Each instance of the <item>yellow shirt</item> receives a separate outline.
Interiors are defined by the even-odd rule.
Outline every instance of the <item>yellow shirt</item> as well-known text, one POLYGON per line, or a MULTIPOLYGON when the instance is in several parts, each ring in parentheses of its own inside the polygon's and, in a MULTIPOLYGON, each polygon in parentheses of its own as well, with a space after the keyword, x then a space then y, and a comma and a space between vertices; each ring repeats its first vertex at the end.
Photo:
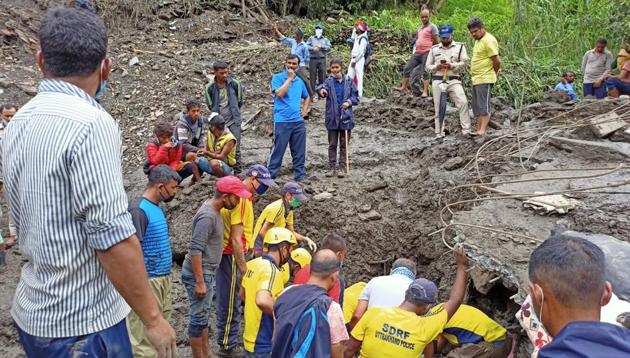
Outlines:
POLYGON ((361 293, 366 285, 366 282, 358 282, 344 290, 343 310, 344 316, 344 323, 349 323, 355 311, 358 304, 359 297, 361 293))
POLYGON ((207 146, 209 151, 216 153, 221 153, 225 144, 232 140, 234 141, 234 145, 231 150, 228 154, 226 159, 226 163, 231 167, 236 166, 236 154, 237 142, 236 138, 230 131, 226 129, 224 133, 221 137, 217 138, 209 131, 207 137, 207 146))
MULTIPOLYGON (((451 318, 446 325, 444 329, 444 336, 451 344, 456 346, 468 343, 493 342, 505 339, 507 331, 500 324, 493 320, 484 313, 478 309, 468 305, 462 304, 455 314, 451 318)), ((443 307, 443 303, 432 308, 432 312, 439 310, 443 307)))
POLYGON ((249 199, 240 199, 240 203, 234 209, 230 210, 223 208, 221 210, 224 226, 224 239, 223 244, 224 250, 223 254, 232 254, 232 247, 230 239, 232 225, 243 224, 243 235, 242 237, 244 249, 249 249, 253 248, 254 242, 253 230, 254 220, 254 216, 253 201, 249 199))
POLYGON ((244 313, 245 324, 243 338, 245 351, 261 353, 271 352, 271 346, 274 326, 273 317, 263 313, 261 309, 256 305, 256 294, 262 290, 266 290, 270 292, 274 300, 278 297, 284 288, 279 275, 279 270, 271 257, 267 254, 247 262, 247 271, 242 280, 242 286, 245 292, 244 313))
POLYGON ((362 343, 359 357, 366 358, 419 358, 425 347, 441 333, 447 321, 448 315, 444 309, 429 316, 419 316, 412 312, 404 310, 398 307, 371 307, 364 315, 352 331, 351 335, 362 343))
POLYGON ((291 274, 290 272, 290 268, 288 263, 285 263, 279 270, 279 274, 281 278, 284 287, 285 287, 290 280, 290 276, 291 274))
POLYGON ((475 41, 471 63, 471 71, 472 83, 473 85, 484 84, 495 84, 497 80, 496 72, 495 74, 491 57, 495 56, 499 54, 499 46, 495 37, 487 32, 480 40, 475 41))
POLYGON ((258 218, 254 229, 253 236, 255 238, 257 237, 264 223, 267 222, 271 223, 275 227, 280 227, 285 228, 288 226, 292 226, 294 222, 293 210, 289 210, 289 214, 286 214, 282 198, 273 202, 266 206, 258 218))

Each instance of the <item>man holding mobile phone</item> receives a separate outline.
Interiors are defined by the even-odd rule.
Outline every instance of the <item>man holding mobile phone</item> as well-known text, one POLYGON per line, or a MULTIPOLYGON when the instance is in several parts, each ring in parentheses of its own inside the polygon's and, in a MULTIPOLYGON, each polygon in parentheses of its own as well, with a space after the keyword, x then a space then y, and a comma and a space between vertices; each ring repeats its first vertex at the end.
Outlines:
POLYGON ((462 134, 466 135, 470 134, 470 120, 467 99, 460 79, 460 75, 465 69, 467 65, 468 57, 466 49, 463 43, 453 41, 453 26, 446 24, 440 27, 439 32, 441 43, 432 47, 429 53, 426 66, 427 72, 431 74, 434 105, 435 111, 435 131, 436 137, 440 138, 444 136, 444 127, 439 124, 439 110, 441 89, 440 84, 445 81, 447 92, 457 108, 460 116, 460 124, 462 128, 462 134))

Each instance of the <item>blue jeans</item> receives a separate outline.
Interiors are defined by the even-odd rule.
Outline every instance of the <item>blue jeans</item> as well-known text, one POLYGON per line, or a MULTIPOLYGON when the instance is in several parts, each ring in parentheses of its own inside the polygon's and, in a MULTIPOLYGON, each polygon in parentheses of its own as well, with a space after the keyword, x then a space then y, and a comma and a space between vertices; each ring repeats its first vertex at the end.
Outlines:
POLYGON ((201 172, 205 172, 209 174, 212 174, 212 169, 209 163, 209 160, 205 157, 199 156, 196 163, 199 168, 201 172))
POLYGON ((224 176, 228 176, 233 174, 233 169, 226 163, 220 160, 213 159, 209 161, 206 160, 207 165, 209 169, 208 170, 210 171, 203 170, 205 171, 209 174, 212 175, 217 176, 217 173, 214 173, 214 171, 211 164, 210 164, 212 160, 213 160, 217 161, 220 167, 224 174, 224 176))
POLYGON ((245 351, 244 354, 244 358, 271 358, 271 352, 265 353, 261 353, 249 352, 245 351))
POLYGON ((204 271, 204 279, 206 286, 206 295, 200 299, 195 295, 195 281, 194 274, 188 265, 184 264, 182 268, 182 281, 186 289, 189 301, 189 318, 188 335, 191 337, 200 337, 203 330, 208 328, 208 326, 211 310, 211 305, 215 281, 215 277, 214 273, 209 273, 204 271))
POLYGON ((622 80, 615 78, 610 78, 606 80, 606 86, 609 90, 612 89, 616 89, 618 90, 620 95, 626 95, 630 94, 630 82, 626 82, 622 80))
POLYGON ((278 122, 274 123, 273 143, 268 168, 272 178, 276 178, 282 165, 282 160, 288 144, 291 152, 293 168, 294 180, 299 181, 303 180, 306 174, 305 170, 306 148, 306 126, 304 121, 282 122, 278 122))
POLYGON ((21 343, 27 357, 31 358, 50 357, 73 357, 77 356, 95 358, 105 357, 112 358, 132 358, 133 356, 131 344, 129 338, 125 319, 117 324, 104 330, 90 334, 75 337, 59 338, 52 338, 36 337, 25 332, 15 324, 19 337, 21 343))
POLYGON ((606 97, 606 84, 605 82, 599 87, 598 88, 594 87, 594 83, 584 83, 583 86, 584 97, 589 96, 593 96, 597 98, 598 99, 602 99, 606 97))

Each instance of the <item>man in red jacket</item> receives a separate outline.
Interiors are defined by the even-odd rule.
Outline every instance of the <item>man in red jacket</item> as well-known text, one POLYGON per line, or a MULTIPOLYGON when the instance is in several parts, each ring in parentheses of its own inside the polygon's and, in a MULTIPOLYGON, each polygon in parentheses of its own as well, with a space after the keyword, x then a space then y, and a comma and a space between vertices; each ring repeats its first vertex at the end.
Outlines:
POLYGON ((144 171, 146 175, 156 166, 160 164, 166 164, 178 173, 182 180, 192 175, 194 176, 192 184, 201 180, 199 169, 191 155, 195 153, 189 153, 184 157, 183 151, 183 146, 172 139, 173 127, 170 123, 164 122, 156 123, 154 130, 155 138, 150 141, 146 147, 146 160, 144 166, 144 171))
MULTIPOLYGON (((319 250, 328 249, 334 252, 342 266, 348 251, 346 241, 343 237, 333 233, 329 233, 323 240, 319 250)), ((338 279, 332 289, 328 290, 328 296, 341 305, 343 305, 343 295, 345 288, 345 280, 342 274, 340 274, 338 279)), ((293 284, 305 284, 309 281, 311 269, 310 265, 305 265, 296 273, 293 284)))

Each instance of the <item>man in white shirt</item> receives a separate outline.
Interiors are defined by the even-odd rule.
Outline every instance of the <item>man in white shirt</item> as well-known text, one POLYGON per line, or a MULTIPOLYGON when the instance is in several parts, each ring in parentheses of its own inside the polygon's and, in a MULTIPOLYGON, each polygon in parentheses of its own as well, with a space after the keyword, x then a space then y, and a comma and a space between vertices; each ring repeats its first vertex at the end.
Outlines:
POLYGON ((416 272, 416 263, 411 260, 403 258, 399 258, 393 264, 389 275, 375 277, 370 280, 360 295, 357 306, 349 325, 351 330, 361 318, 368 308, 375 306, 394 307, 399 306, 404 300, 406 291, 415 278, 416 272))
POLYGON ((362 97, 366 53, 369 42, 367 35, 368 27, 364 22, 359 21, 355 27, 355 32, 353 35, 354 44, 351 53, 351 62, 347 74, 355 83, 360 97, 362 97))

